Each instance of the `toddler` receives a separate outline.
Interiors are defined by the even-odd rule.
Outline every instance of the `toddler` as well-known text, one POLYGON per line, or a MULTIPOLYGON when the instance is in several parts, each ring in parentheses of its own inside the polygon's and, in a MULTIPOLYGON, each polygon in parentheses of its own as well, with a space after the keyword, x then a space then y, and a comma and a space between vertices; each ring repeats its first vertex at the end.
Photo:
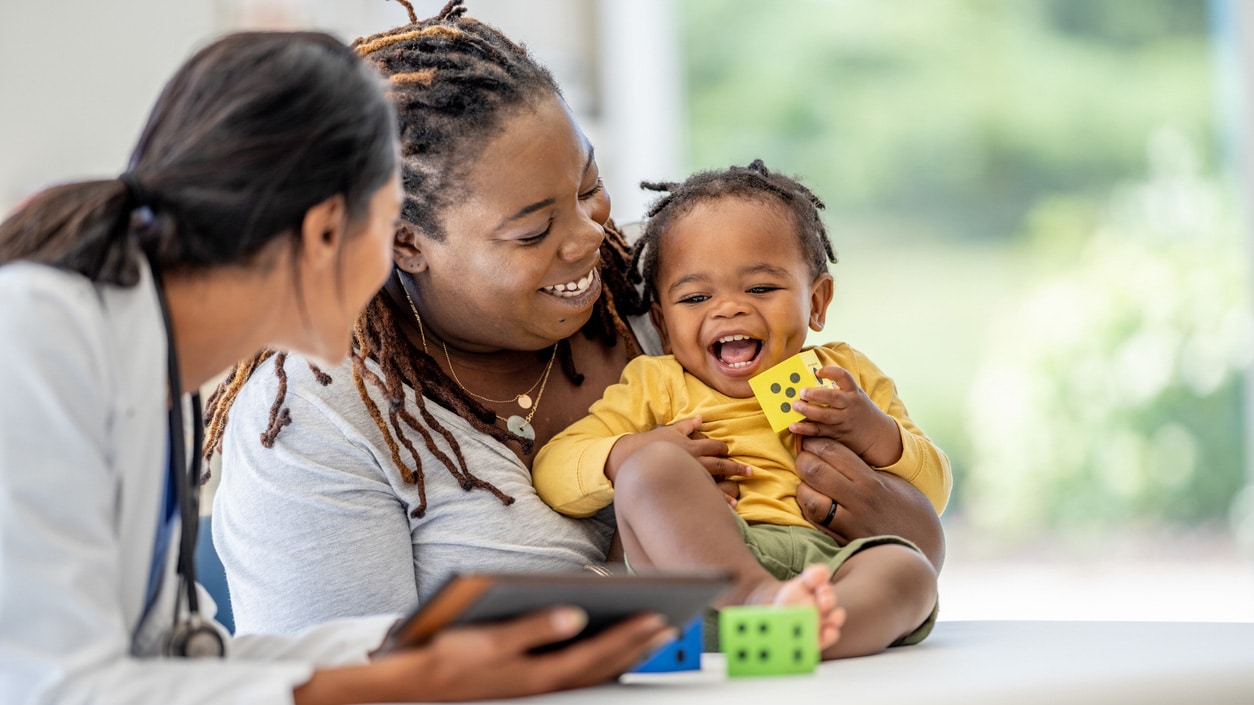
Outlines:
MULTIPOLYGON (((952 481, 947 457, 910 419, 892 381, 863 355, 843 342, 806 348, 807 330, 822 331, 834 286, 826 264, 835 259, 819 213, 824 204, 796 180, 768 170, 759 159, 747 167, 697 173, 680 184, 644 184, 667 193, 654 204, 636 254, 652 304, 651 314, 668 355, 636 358, 583 419, 545 444, 533 464, 533 480, 541 497, 563 515, 587 517, 612 502, 615 477, 626 459, 651 443, 677 444, 699 459, 712 475, 735 478, 739 496, 732 501, 745 542, 765 568, 781 580, 791 579, 813 563, 829 566, 837 597, 847 616, 839 641, 823 651, 826 658, 873 653, 893 643, 914 643, 925 637, 934 619, 936 576, 927 561, 904 539, 884 535, 845 543, 807 522, 796 501, 795 436, 827 436, 847 446, 871 467, 900 475, 920 490, 940 513, 947 501, 952 481), (750 387, 748 379, 806 349, 812 349, 823 366, 819 374, 837 385, 803 389, 792 407, 806 418, 775 434, 750 387)), ((831 524, 840 508, 834 501, 824 523, 831 524)))

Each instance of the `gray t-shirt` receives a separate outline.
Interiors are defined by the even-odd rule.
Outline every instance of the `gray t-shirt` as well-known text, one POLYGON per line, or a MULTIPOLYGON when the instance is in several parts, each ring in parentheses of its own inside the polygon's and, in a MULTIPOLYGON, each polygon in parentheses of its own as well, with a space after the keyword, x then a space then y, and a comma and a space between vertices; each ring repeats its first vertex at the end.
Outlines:
MULTIPOLYGON (((285 364, 288 386, 285 402, 293 421, 280 432, 273 448, 263 448, 258 437, 266 429, 278 382, 272 359, 256 370, 233 405, 225 438, 220 485, 214 499, 213 536, 226 571, 237 631, 291 633, 333 618, 405 612, 427 598, 454 571, 572 571, 604 560, 613 530, 611 513, 589 520, 570 519, 551 510, 535 493, 528 470, 507 446, 475 430, 460 417, 427 399, 426 409, 457 437, 469 470, 516 500, 509 506, 485 489, 464 490, 439 459, 429 452, 420 433, 407 429, 407 436, 419 454, 424 478, 421 487, 402 480, 384 438, 354 386, 349 362, 328 371, 334 382, 320 386, 303 360, 291 355, 285 364), (428 506, 422 519, 411 516, 425 490, 428 506)), ((386 423, 388 402, 378 390, 366 384, 386 423)), ((420 420, 412 390, 406 389, 406 408, 420 420)), ((398 449, 406 464, 414 468, 413 457, 403 444, 398 449)), ((434 442, 452 458, 447 442, 433 431, 434 442)))

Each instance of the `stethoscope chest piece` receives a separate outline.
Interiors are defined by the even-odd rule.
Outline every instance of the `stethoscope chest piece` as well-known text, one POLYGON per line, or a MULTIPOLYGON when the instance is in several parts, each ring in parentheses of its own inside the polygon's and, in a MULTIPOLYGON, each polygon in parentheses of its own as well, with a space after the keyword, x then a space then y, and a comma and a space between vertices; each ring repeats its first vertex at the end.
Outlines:
POLYGON ((166 649, 166 656, 188 658, 222 658, 225 654, 225 643, 220 633, 206 620, 197 613, 193 613, 186 620, 176 623, 168 641, 166 649))

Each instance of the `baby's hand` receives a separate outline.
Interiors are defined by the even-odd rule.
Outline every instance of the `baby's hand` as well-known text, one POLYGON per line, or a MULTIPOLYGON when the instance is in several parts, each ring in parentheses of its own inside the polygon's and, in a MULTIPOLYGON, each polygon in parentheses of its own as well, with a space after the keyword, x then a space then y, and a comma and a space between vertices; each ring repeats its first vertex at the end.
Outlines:
POLYGON ((789 430, 797 436, 829 437, 839 441, 859 455, 871 467, 885 467, 896 463, 901 457, 903 451, 899 428, 894 420, 872 402, 848 371, 836 366, 827 366, 818 371, 819 376, 834 381, 838 388, 817 387, 801 389, 798 400, 793 403, 793 409, 806 416, 806 420, 789 424, 789 430))
POLYGON ((702 420, 700 416, 680 420, 668 425, 659 425, 649 431, 625 436, 619 439, 613 448, 607 466, 607 474, 613 483, 618 464, 637 449, 653 442, 666 442, 679 446, 696 458, 716 482, 733 506, 739 493, 739 488, 735 481, 727 479, 734 476, 745 477, 752 475, 752 469, 748 466, 737 463, 726 457, 728 450, 726 443, 706 437, 700 430, 702 420))
POLYGON ((700 431, 703 419, 699 416, 683 419, 669 425, 656 427, 642 436, 657 434, 652 440, 665 439, 682 447, 698 460, 715 480, 721 480, 734 476, 747 476, 752 474, 751 468, 733 461, 727 457, 728 447, 723 441, 709 438, 700 431))

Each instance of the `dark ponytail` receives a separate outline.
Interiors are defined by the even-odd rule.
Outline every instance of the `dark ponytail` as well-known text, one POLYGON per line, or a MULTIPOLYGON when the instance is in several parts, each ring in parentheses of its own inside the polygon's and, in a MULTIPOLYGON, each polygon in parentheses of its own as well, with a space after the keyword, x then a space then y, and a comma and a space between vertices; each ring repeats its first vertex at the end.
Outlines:
POLYGON ((161 270, 188 270, 247 263, 273 240, 287 236, 298 247, 297 231, 308 208, 338 193, 345 197, 350 220, 364 215, 371 195, 388 180, 395 167, 396 118, 378 75, 338 40, 322 33, 240 33, 226 36, 197 53, 169 81, 153 109, 125 173, 117 179, 59 185, 37 195, 0 226, 0 264, 23 259, 78 272, 92 280, 129 286, 138 281, 138 253, 141 248, 161 270))
POLYGON ((138 276, 134 261, 125 256, 126 248, 117 245, 128 237, 130 213, 133 206, 126 186, 117 179, 64 184, 49 188, 30 199, 17 213, 0 225, 0 263, 27 260, 75 271, 95 280, 132 285, 138 276))

